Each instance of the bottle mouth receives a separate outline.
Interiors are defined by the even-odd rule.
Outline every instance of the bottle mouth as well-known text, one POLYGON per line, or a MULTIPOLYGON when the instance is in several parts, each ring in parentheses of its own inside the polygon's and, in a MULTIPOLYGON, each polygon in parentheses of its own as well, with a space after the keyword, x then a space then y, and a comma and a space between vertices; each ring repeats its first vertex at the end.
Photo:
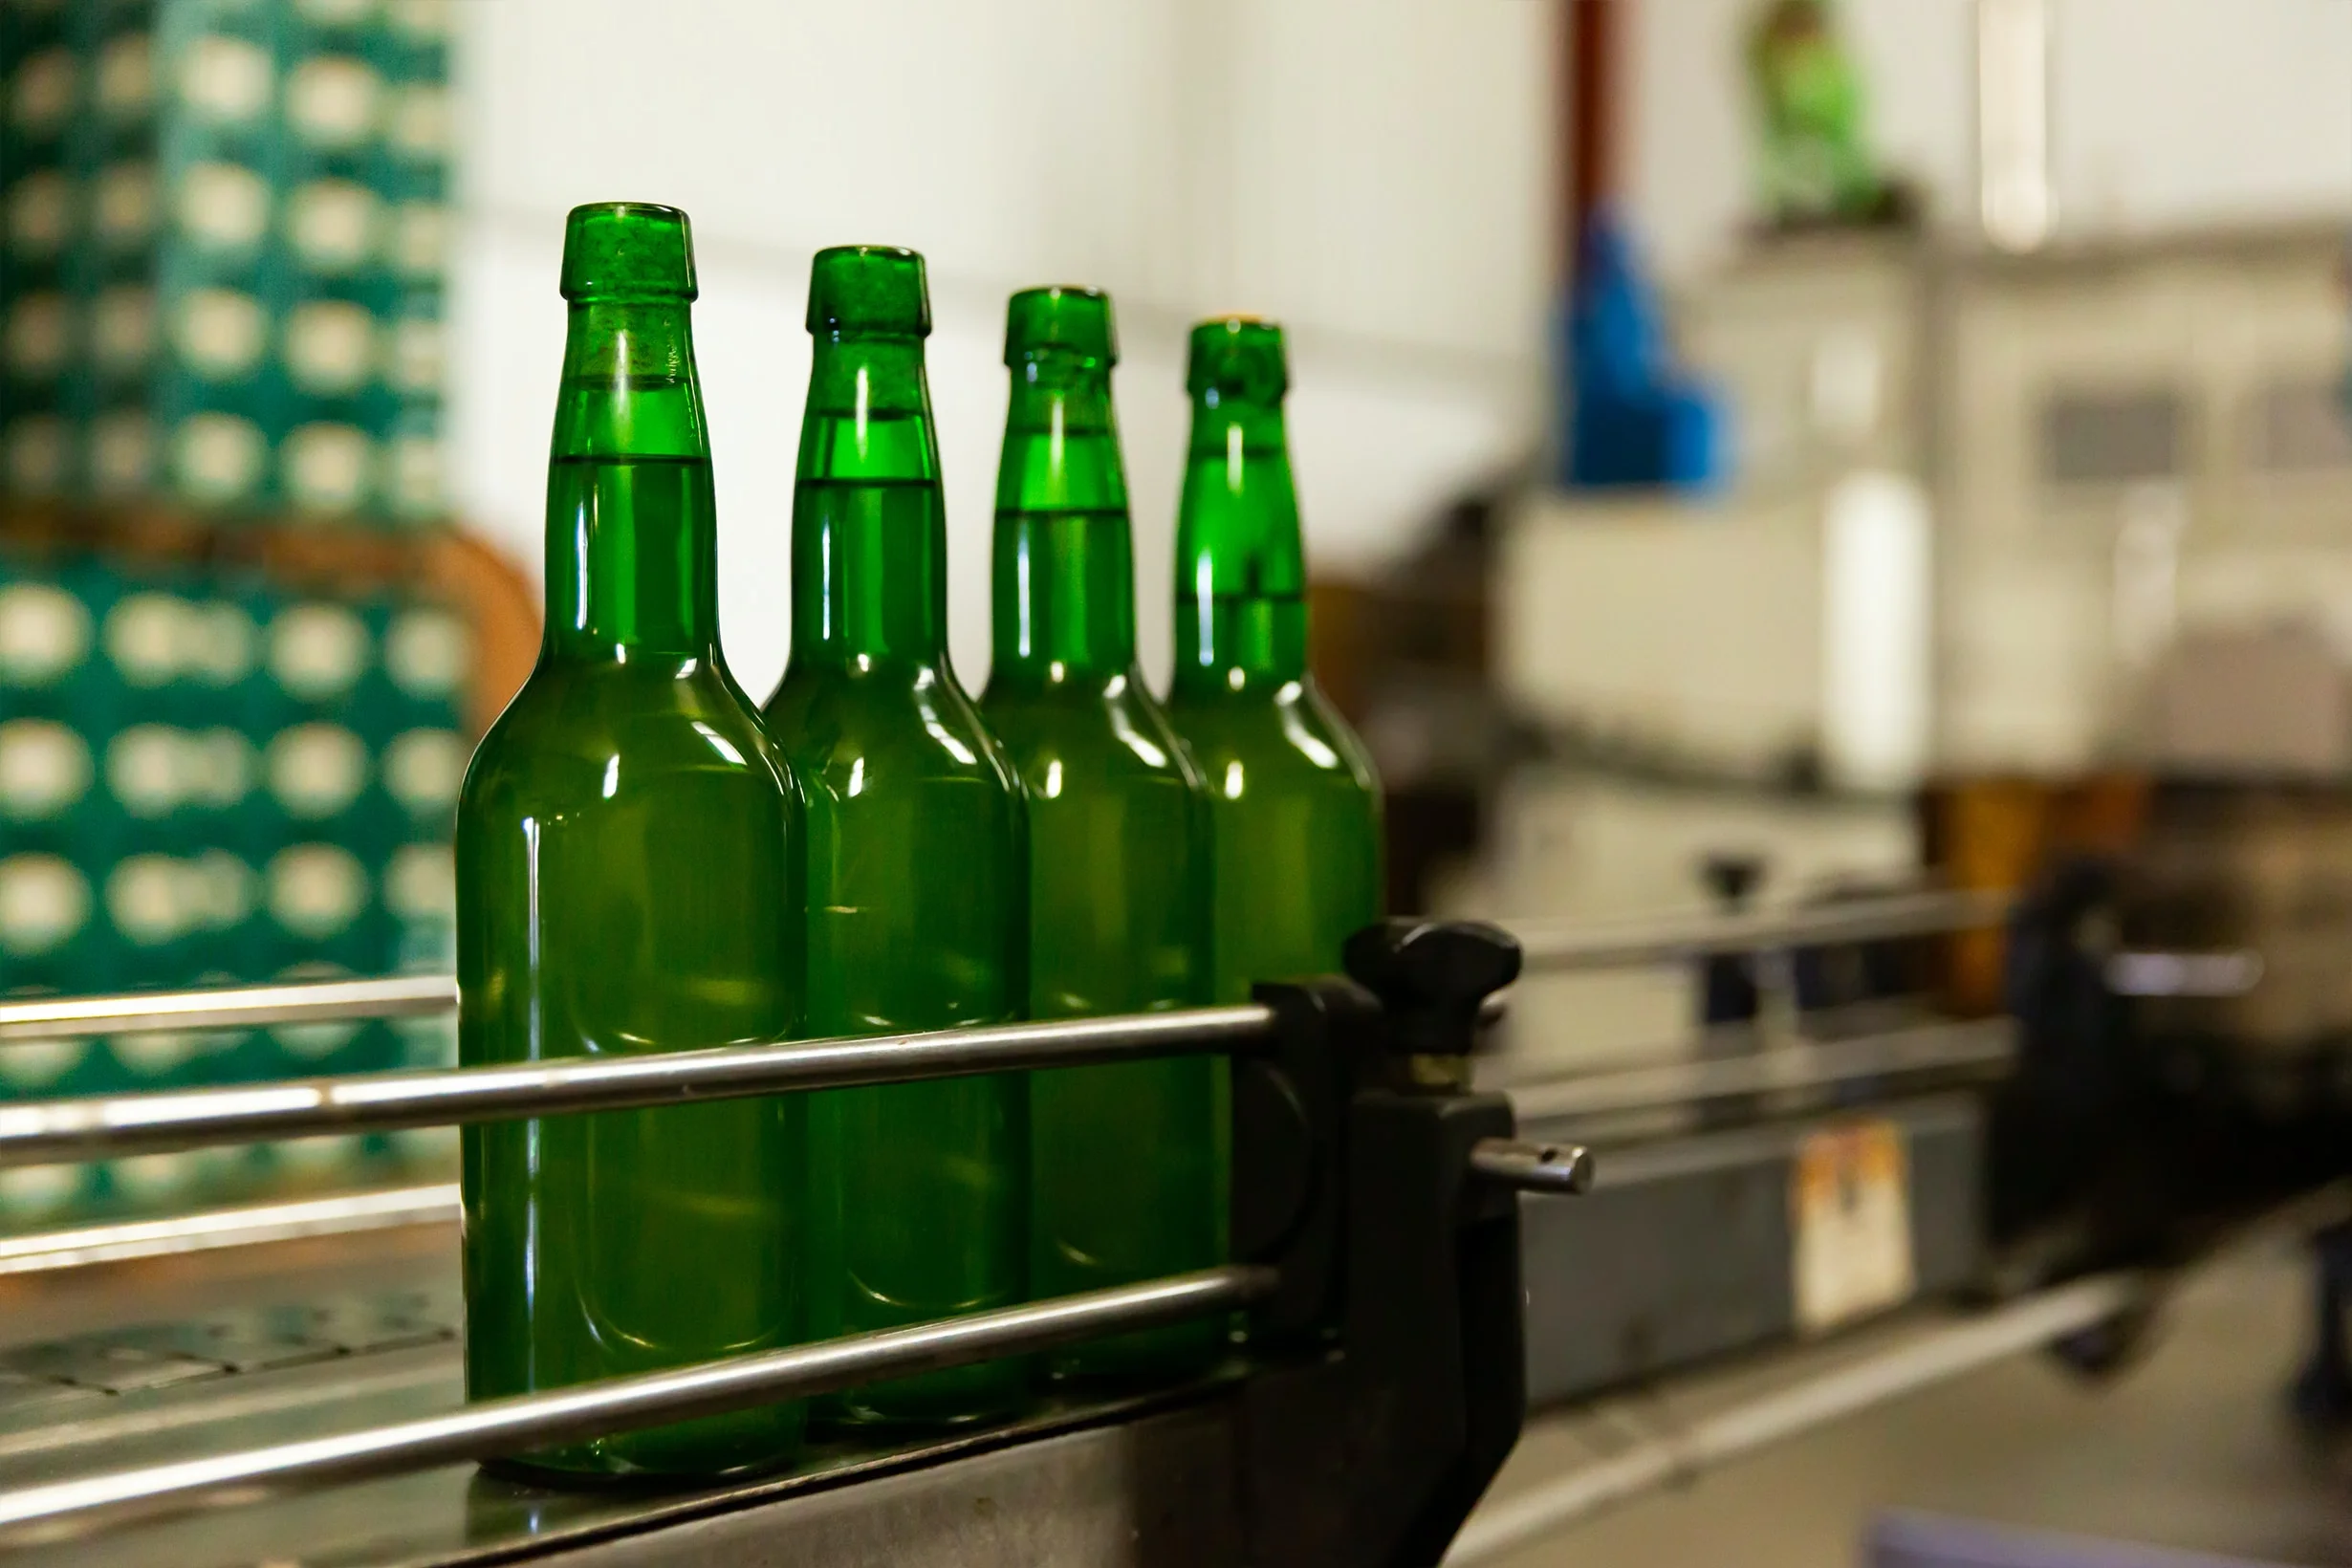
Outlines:
POLYGON ((1269 404, 1278 403, 1288 390, 1287 354, 1281 326, 1252 316, 1230 315, 1198 322, 1189 334, 1187 382, 1187 392, 1196 399, 1209 395, 1269 404))
POLYGON ((812 264, 806 327, 813 336, 840 338, 926 338, 932 329, 925 260, 914 250, 857 244, 819 250, 812 264))
POLYGON ((689 220, 683 209, 640 202, 608 202, 579 206, 568 214, 559 286, 562 296, 572 302, 643 300, 691 302, 698 294, 689 220))
POLYGON ((1111 298, 1103 291, 1075 286, 1050 286, 1021 290, 1008 301, 1004 363, 1010 368, 1018 368, 1024 361, 1052 354, 1065 355, 1083 362, 1085 368, 1108 369, 1119 361, 1111 298))

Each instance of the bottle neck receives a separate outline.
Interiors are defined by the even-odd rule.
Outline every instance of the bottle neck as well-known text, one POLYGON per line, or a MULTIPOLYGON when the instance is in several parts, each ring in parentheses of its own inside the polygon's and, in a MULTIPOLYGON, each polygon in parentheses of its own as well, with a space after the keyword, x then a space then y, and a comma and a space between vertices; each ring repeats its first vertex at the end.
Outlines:
POLYGON ((1133 570, 1128 501, 1107 368, 1089 365, 1076 356, 1050 351, 1031 356, 1015 367, 998 476, 992 555, 992 683, 1046 686, 1076 679, 1091 682, 1126 673, 1135 660, 1133 570))
POLYGON ((817 341, 795 488, 792 573, 794 659, 834 664, 882 660, 935 664, 946 657, 946 539, 939 460, 920 338, 849 338, 817 341))
POLYGON ((600 300, 572 305, 551 454, 546 522, 547 609, 543 648, 550 657, 627 662, 633 654, 715 661, 718 644, 714 512, 708 445, 694 361, 687 302, 600 300))
POLYGON ((1179 691, 1234 690, 1304 679, 1307 667, 1305 577, 1298 516, 1281 406, 1236 400, 1212 388, 1196 397, 1180 511, 1177 551, 1177 655, 1174 681, 1179 691))

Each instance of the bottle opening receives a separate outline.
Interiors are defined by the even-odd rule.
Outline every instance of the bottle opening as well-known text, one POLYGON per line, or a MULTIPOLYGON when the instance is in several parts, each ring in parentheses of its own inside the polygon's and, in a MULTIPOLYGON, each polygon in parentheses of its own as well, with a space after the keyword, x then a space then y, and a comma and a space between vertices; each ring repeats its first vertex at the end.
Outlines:
POLYGON ((882 337, 928 338, 931 326, 925 263, 920 253, 902 248, 861 245, 831 248, 817 252, 812 266, 806 330, 818 337, 882 337))
POLYGON ((1210 392, 1258 403, 1277 403, 1288 391, 1287 356, 1281 326, 1253 316, 1233 314, 1197 323, 1190 333, 1187 383, 1189 394, 1197 399, 1210 392))
POLYGON ((1015 369, 1025 359, 1053 350, 1067 353, 1088 361, 1090 367, 1108 367, 1118 362, 1116 333, 1110 297, 1100 290, 1070 286, 1052 286, 1023 290, 1013 294, 1008 304, 1005 364, 1015 369))
POLYGON ((567 219, 559 292, 569 301, 646 299, 692 301, 698 294, 688 218, 683 209, 633 201, 583 205, 573 209, 567 219))

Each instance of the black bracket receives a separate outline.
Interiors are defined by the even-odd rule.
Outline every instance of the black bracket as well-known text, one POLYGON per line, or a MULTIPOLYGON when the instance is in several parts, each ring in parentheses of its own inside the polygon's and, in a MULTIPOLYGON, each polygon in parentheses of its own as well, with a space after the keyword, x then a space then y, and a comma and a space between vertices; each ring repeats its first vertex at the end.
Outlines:
POLYGON ((1514 1120, 1504 1098, 1469 1092, 1465 1067, 1485 996, 1516 977, 1520 953, 1510 936, 1492 926, 1391 921, 1359 933, 1346 947, 1352 983, 1330 978, 1257 989, 1280 1020, 1273 1055, 1235 1060, 1232 1238, 1237 1259, 1275 1265, 1282 1287, 1252 1318, 1252 1352, 1269 1361, 1242 1388, 1244 1516, 1254 1568, 1433 1568, 1517 1438, 1525 1409, 1523 1310, 1515 1192, 1472 1173, 1470 1152, 1483 1140, 1511 1140, 1514 1120))

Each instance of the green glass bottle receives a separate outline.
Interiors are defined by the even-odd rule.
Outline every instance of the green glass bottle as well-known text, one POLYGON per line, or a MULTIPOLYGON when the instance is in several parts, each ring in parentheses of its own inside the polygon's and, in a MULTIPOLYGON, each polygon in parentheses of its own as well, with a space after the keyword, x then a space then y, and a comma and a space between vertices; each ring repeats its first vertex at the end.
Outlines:
MULTIPOLYGON (((810 1034, 827 1037, 1015 1020, 1025 1011, 1026 852, 1019 783, 950 668, 946 648, 946 534, 937 446, 923 359, 930 317, 922 258, 907 250, 849 246, 821 251, 813 263, 807 324, 816 343, 794 495, 791 659, 765 718, 799 775, 808 802, 810 1034)), ((1025 1274, 1026 1083, 1019 1075, 824 1093, 812 1098, 811 1325, 818 1338, 954 1316, 1021 1300, 1025 1274)), ((1023 1398, 1026 1368, 1007 1361, 928 1375, 847 1395, 828 1409, 850 1425, 931 1426, 1003 1415, 1023 1398)))
MULTIPOLYGON (((547 624, 536 668, 478 749, 463 788, 456 831, 461 1060, 467 1065, 663 1052, 790 1037, 803 1025, 802 806, 789 770, 719 655, 711 465, 688 325, 695 287, 686 217, 668 207, 609 203, 575 209, 567 227, 561 283, 570 316, 547 494, 547 624)), ((803 1101, 786 1098, 468 1126, 463 1135, 468 1394, 481 1400, 771 1348, 803 1337, 799 1238, 806 1179, 803 1101)), ((534 1456, 533 1465, 571 1471, 700 1475, 776 1463, 796 1451, 803 1412, 784 1405, 586 1442, 534 1456)))
MULTIPOLYGON (((1038 1019, 1206 1005, 1210 995, 1208 809, 1197 776, 1136 665, 1132 555, 1127 494, 1109 383, 1117 350, 1108 296, 1093 291, 1049 288, 1017 293, 1010 302, 1005 354, 1013 384, 998 481, 993 546, 993 667, 981 708, 1023 781, 1029 809, 1029 1006, 1038 1019)), ((1211 1266, 1223 1257, 1224 1060, 1200 1056, 1036 1074, 1031 1078, 1031 1292, 1041 1297, 1080 1292, 1211 1266)), ((1224 1344, 1222 1324, 1207 1321, 1100 1341, 1056 1359, 1062 1375, 1117 1380, 1181 1375, 1211 1363, 1224 1344)))
POLYGON ((1167 709, 1205 780, 1212 807, 1215 996, 1220 1003, 1246 1000, 1253 981, 1339 971, 1341 944, 1383 912, 1381 796, 1369 757, 1307 671, 1306 576, 1282 404, 1289 380, 1280 328, 1242 316, 1201 322, 1190 335, 1187 379, 1193 419, 1179 516, 1176 582, 1176 659, 1167 709))

